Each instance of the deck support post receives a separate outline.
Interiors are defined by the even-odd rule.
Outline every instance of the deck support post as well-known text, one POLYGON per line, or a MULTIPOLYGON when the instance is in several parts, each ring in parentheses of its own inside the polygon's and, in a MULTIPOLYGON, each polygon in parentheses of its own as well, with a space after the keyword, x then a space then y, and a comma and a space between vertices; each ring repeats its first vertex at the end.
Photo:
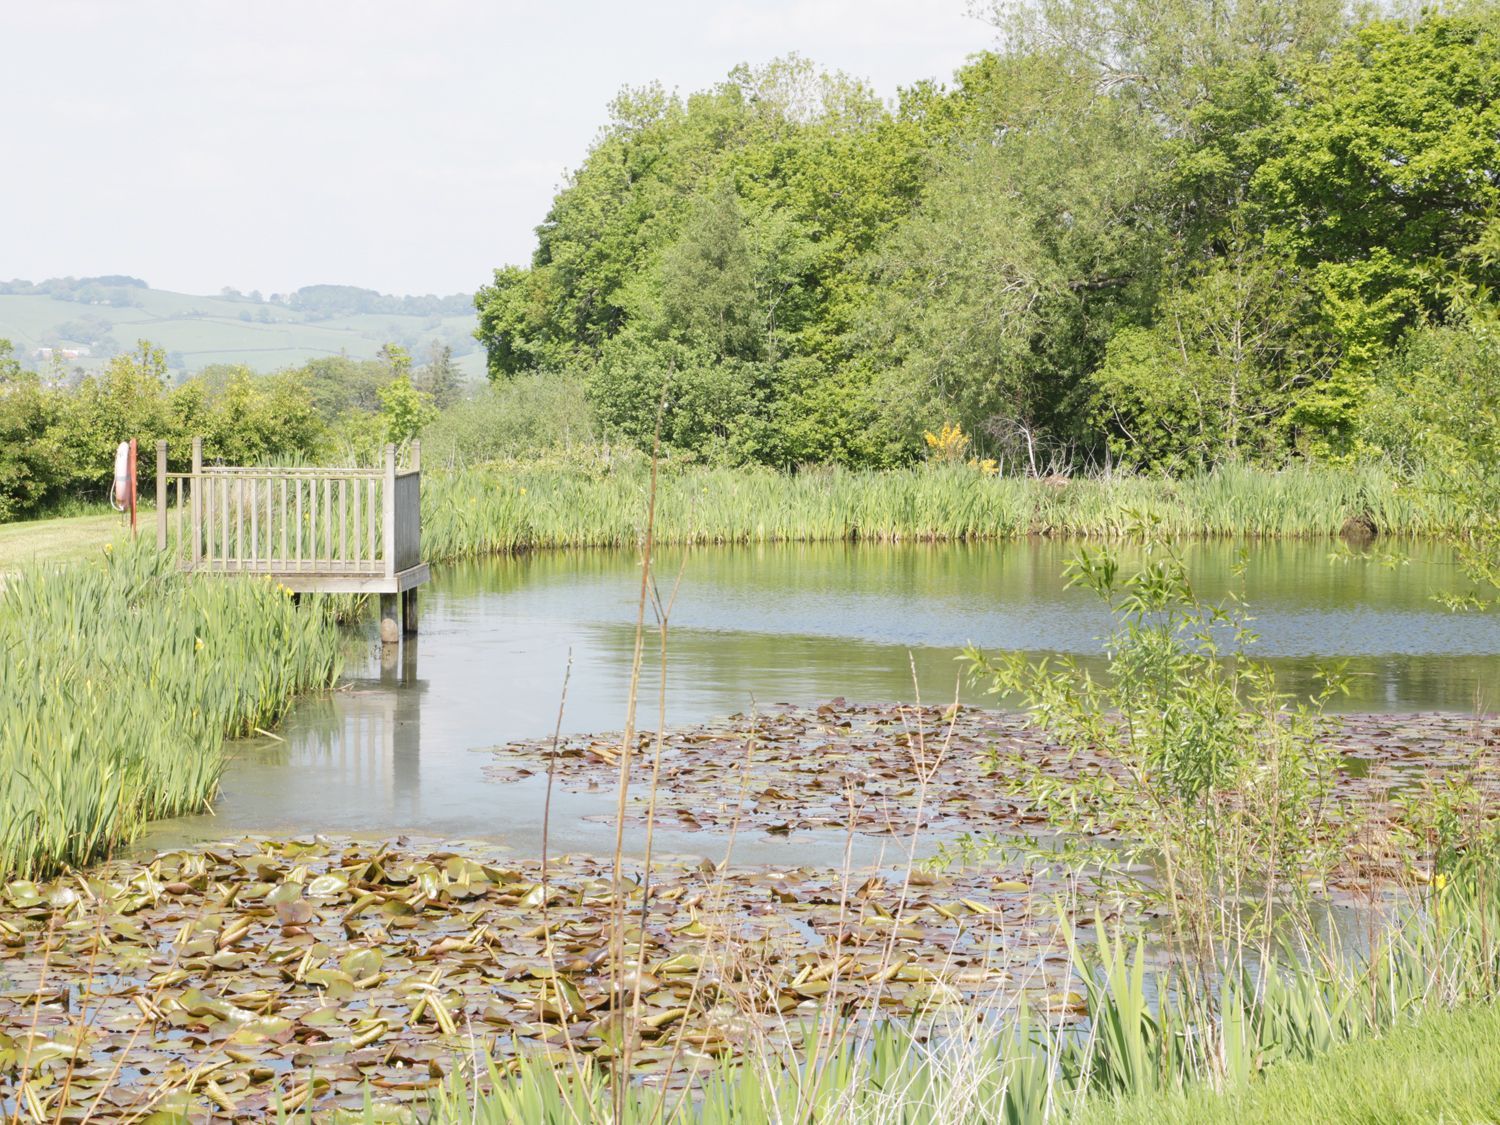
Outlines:
POLYGON ((380 632, 382 643, 386 645, 395 645, 399 643, 401 634, 400 613, 400 595, 383 593, 379 595, 380 609, 380 632))
POLYGON ((418 631, 418 589, 414 587, 405 591, 401 594, 402 604, 401 612, 403 629, 403 633, 408 636, 415 635, 418 631))

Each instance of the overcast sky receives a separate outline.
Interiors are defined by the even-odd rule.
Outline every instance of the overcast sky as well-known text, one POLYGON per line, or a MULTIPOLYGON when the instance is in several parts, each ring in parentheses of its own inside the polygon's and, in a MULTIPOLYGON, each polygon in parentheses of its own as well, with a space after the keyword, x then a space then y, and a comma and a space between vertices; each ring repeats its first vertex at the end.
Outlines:
POLYGON ((272 293, 320 282, 355 284, 395 293, 471 291, 499 264, 526 262, 544 212, 566 169, 578 165, 618 89, 655 80, 684 92, 709 86, 740 61, 758 63, 792 51, 871 81, 884 97, 922 76, 947 79, 967 55, 992 43, 993 29, 969 15, 967 0, 589 0, 519 3, 495 0, 0 0, 0 42, 5 43, 7 171, 0 178, 0 279, 128 272, 166 289, 211 293, 226 285, 272 293))

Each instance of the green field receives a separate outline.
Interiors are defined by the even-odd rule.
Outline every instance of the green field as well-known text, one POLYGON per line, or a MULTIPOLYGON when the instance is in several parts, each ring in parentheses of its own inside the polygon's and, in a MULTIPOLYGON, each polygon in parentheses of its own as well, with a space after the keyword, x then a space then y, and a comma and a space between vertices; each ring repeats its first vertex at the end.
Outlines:
MULTIPOLYGON (((178 369, 193 372, 211 364, 238 363, 262 373, 300 364, 312 359, 344 353, 355 359, 370 359, 387 342, 400 342, 420 358, 433 341, 450 345, 460 370, 471 379, 484 377, 484 354, 472 337, 476 322, 473 316, 428 316, 364 314, 317 318, 280 304, 237 298, 192 295, 152 289, 129 289, 131 300, 140 302, 126 307, 62 300, 42 294, 0 294, 0 339, 10 339, 19 358, 29 359, 38 348, 89 343, 71 338, 67 328, 89 318, 109 322, 108 335, 119 349, 128 350, 143 338, 165 349, 178 369)), ((94 355, 70 365, 96 371, 109 358, 96 347, 94 355)))
MULTIPOLYGON (((103 549, 106 544, 125 539, 124 519, 117 513, 102 511, 98 514, 43 520, 36 520, 0 525, 0 584, 6 573, 34 563, 51 563, 73 559, 103 549)), ((150 535, 153 529, 149 526, 145 529, 150 535)))

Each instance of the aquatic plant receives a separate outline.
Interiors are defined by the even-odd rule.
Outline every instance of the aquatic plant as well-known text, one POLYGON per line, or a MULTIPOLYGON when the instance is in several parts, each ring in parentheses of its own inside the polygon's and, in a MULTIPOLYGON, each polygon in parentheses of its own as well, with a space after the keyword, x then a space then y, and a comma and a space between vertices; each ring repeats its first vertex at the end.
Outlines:
MULTIPOLYGON (((800 1048, 774 1048, 731 1059, 697 1060, 697 1086, 636 1085, 616 1113, 605 1069, 592 1058, 573 1069, 557 1058, 529 1052, 504 1061, 490 1055, 448 1077, 430 1102, 431 1119, 442 1124, 612 1120, 630 1125, 659 1122, 707 1125, 848 1121, 881 1125, 930 1121, 999 1121, 1022 1125, 1062 1121, 1154 1120, 1186 1100, 1201 1112, 1227 1112, 1289 1067, 1313 1067, 1346 1044, 1359 1044, 1359 1052, 1342 1051, 1340 1067, 1357 1067, 1365 1054, 1381 1057, 1383 1037, 1401 1042, 1451 1023, 1450 1010, 1483 1016, 1494 984, 1482 962, 1458 954, 1493 945, 1496 900, 1472 898, 1394 929, 1372 958, 1342 960, 1331 974, 1306 962, 1283 963, 1254 980, 1225 983, 1223 1008, 1228 1023, 1220 1035, 1203 1035, 1196 1005, 1175 1000, 1145 956, 1142 942, 1100 927, 1096 945, 1080 953, 1077 967, 1087 987, 1088 1030, 1060 1024, 1028 1009, 1001 1016, 969 1010, 879 1027, 866 1037, 843 1037, 833 1049, 819 1050, 820 1037, 809 1031, 800 1048)), ((1485 1039, 1469 1044, 1468 1052, 1493 1059, 1500 1051, 1492 1020, 1485 1039)), ((1387 1111, 1403 1109, 1401 1092, 1388 1089, 1387 1111)), ((1319 1085, 1323 1098, 1335 1099, 1334 1086, 1319 1085)))
MULTIPOLYGON (((1125 475, 1058 480, 992 476, 971 465, 936 465, 887 472, 816 469, 789 475, 762 469, 664 465, 656 488, 655 537, 658 544, 710 544, 791 541, 975 541, 1046 535, 1104 538, 1122 537, 1143 520, 1155 521, 1164 534, 1180 537, 1336 537, 1348 528, 1394 535, 1436 534, 1454 526, 1455 514, 1377 465, 1351 469, 1295 467, 1277 473, 1234 466, 1179 480, 1125 475)), ((643 535, 648 476, 645 466, 629 455, 589 461, 507 462, 429 473, 424 481, 423 550, 434 560, 539 548, 636 546, 643 535)))
POLYGON ((0 596, 0 877, 29 877, 96 860, 133 836, 146 821, 205 807, 217 788, 224 739, 273 725, 297 692, 331 685, 340 670, 340 639, 321 604, 293 605, 289 592, 267 581, 194 578, 178 574, 168 558, 143 548, 110 548, 88 562, 28 569, 9 577, 0 596))

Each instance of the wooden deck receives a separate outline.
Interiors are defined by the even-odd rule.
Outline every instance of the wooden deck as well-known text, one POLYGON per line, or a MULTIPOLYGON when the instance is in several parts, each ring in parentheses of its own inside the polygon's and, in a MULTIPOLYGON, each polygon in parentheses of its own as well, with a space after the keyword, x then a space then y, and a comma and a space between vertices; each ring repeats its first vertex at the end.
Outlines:
POLYGON ((429 579, 429 568, 421 559, 421 444, 413 441, 408 466, 399 466, 396 446, 386 445, 383 466, 372 468, 204 466, 201 439, 194 438, 191 471, 183 473, 168 472, 166 443, 157 444, 157 537, 159 550, 175 552, 183 569, 207 574, 264 576, 297 593, 377 594, 381 597, 383 639, 394 642, 401 631, 416 631, 416 589, 429 579), (398 595, 404 630, 396 620, 398 595))

